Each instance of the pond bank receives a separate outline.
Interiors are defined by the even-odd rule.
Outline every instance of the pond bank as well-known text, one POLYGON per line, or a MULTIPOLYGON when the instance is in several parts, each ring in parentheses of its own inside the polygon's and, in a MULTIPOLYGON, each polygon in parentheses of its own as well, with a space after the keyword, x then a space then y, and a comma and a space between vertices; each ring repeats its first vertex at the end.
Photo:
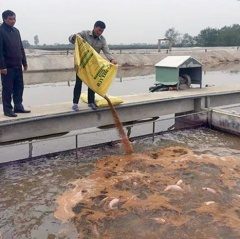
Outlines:
MULTIPOLYGON (((203 65, 214 66, 224 63, 236 62, 236 63, 240 62, 240 52, 237 48, 217 49, 208 49, 199 48, 195 49, 191 49, 182 51, 173 51, 169 53, 165 52, 139 53, 130 52, 132 53, 113 53, 114 58, 116 59, 120 67, 132 67, 149 66, 153 66, 160 61, 166 57, 172 55, 189 55, 195 58, 200 61, 203 65)), ((34 72, 48 71, 52 71, 56 70, 59 71, 72 70, 74 61, 73 54, 66 54, 66 52, 52 52, 37 50, 26 50, 27 58, 29 67, 29 71, 34 72)))

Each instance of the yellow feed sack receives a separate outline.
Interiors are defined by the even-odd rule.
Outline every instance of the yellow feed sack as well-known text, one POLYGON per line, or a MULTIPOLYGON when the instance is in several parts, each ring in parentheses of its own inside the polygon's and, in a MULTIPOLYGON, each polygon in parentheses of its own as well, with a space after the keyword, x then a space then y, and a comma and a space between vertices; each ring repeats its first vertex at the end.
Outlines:
POLYGON ((77 74, 82 81, 91 89, 95 92, 104 97, 112 82, 115 77, 117 70, 117 66, 111 63, 99 55, 86 41, 81 38, 82 37, 77 34, 75 44, 74 63, 74 67, 77 74))
MULTIPOLYGON (((108 102, 101 96, 96 94, 95 97, 95 104, 99 107, 104 107, 108 106, 108 102)), ((112 96, 108 96, 109 99, 113 105, 117 105, 123 103, 123 100, 117 97, 112 96)), ((88 103, 88 100, 87 93, 82 93, 81 96, 82 101, 86 103, 88 103)))

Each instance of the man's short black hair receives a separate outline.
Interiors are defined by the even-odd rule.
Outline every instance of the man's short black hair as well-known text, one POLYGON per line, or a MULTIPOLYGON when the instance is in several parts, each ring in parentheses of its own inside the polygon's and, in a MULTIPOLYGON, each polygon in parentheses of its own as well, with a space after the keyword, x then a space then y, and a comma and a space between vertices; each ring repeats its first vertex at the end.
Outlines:
POLYGON ((103 29, 107 28, 106 27, 105 23, 101 21, 96 21, 94 25, 94 27, 99 27, 103 29))
POLYGON ((13 11, 9 10, 7 10, 2 13, 2 18, 3 20, 9 18, 7 17, 12 16, 16 15, 13 11))

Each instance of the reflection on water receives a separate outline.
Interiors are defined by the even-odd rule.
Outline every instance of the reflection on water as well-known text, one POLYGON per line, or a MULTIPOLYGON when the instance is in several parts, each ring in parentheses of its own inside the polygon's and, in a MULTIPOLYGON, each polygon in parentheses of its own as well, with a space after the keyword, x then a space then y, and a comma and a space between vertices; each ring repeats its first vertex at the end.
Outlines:
MULTIPOLYGON (((48 83, 57 83, 61 82, 74 81, 75 79, 75 71, 71 70, 73 71, 65 71, 43 72, 38 72, 34 73, 26 72, 24 76, 25 85, 30 85, 48 83)), ((143 76, 155 75, 155 67, 153 66, 144 66, 142 67, 138 67, 120 68, 118 69, 116 78, 120 79, 120 82, 122 78, 137 77, 141 78, 143 76)), ((231 63, 225 64, 221 64, 213 66, 207 65, 203 67, 203 72, 204 70, 205 75, 209 72, 217 72, 220 74, 228 73, 233 74, 233 73, 238 74, 240 71, 240 64, 238 64, 233 62, 231 63)))
POLYGON ((239 62, 228 62, 230 63, 225 63, 224 65, 224 63, 212 66, 211 65, 207 65, 203 66, 203 70, 206 71, 219 71, 223 72, 238 73, 240 72, 240 66, 239 62))
MULTIPOLYGON (((36 105, 51 104, 62 102, 67 102, 72 101, 73 93, 73 89, 75 82, 75 71, 63 71, 57 72, 24 73, 24 79, 25 83, 24 100, 25 105, 30 106, 36 105), (44 91, 44 97, 42 96, 44 91)), ((118 71, 117 76, 114 80, 108 92, 109 95, 119 96, 143 93, 149 93, 149 87, 153 86, 156 80, 155 77, 155 67, 133 67, 131 68, 120 68, 118 71)), ((208 85, 221 85, 236 84, 240 83, 240 79, 239 75, 240 69, 240 64, 232 63, 227 64, 222 64, 214 67, 206 66, 204 68, 202 83, 203 86, 208 85)), ((82 92, 87 91, 87 87, 83 84, 82 92)))
MULTIPOLYGON (((79 159, 76 160, 73 153, 58 154, 50 157, 45 156, 35 160, 22 163, 16 163, 0 166, 0 186, 1 190, 0 213, 0 234, 3 239, 54 238, 76 238, 80 228, 76 229, 77 221, 70 221, 64 224, 53 216, 57 206, 55 200, 58 196, 64 193, 68 188, 67 183, 87 176, 94 172, 94 167, 93 163, 108 156, 119 154, 119 146, 110 145, 103 148, 91 148, 79 150, 79 159)), ((132 142, 136 153, 140 153, 151 150, 157 150, 172 146, 186 146, 191 149, 198 155, 206 153, 225 157, 230 155, 234 155, 240 158, 239 137, 234 136, 205 129, 199 129, 195 130, 188 130, 172 133, 168 133, 158 136, 154 142, 150 139, 144 139, 132 142)), ((154 231, 155 226, 160 226, 161 222, 156 219, 150 222, 143 218, 161 218, 165 215, 151 214, 151 209, 147 214, 146 207, 139 207, 131 217, 132 221, 131 227, 137 229, 134 225, 140 225, 149 231, 149 227, 154 231), (143 209, 142 217, 140 217, 140 209, 143 209)), ((169 204, 168 208, 176 212, 174 217, 185 216, 176 208, 186 206, 181 199, 182 195, 175 195, 170 193, 169 204), (182 202, 182 205, 174 206, 176 202, 182 202)), ((213 238, 233 239, 238 238, 236 232, 227 225, 215 223, 213 227, 218 228, 223 227, 221 237, 215 237, 213 238), (231 237, 224 236, 227 232, 231 237)), ((201 176, 205 172, 208 176, 209 184, 202 185, 201 180, 198 181, 202 187, 215 186, 210 182, 213 171, 205 167, 202 168, 203 172, 198 175, 197 171, 199 168, 195 165, 196 174, 192 174, 192 180, 201 176)), ((226 205, 230 205, 226 198, 216 197, 210 193, 199 192, 202 197, 203 202, 212 200, 219 203, 220 198, 226 205)), ((113 221, 106 219, 103 224, 109 226, 109 230, 118 225, 119 221, 113 221)), ((187 177, 191 178, 191 174, 183 176, 180 171, 181 178, 172 178, 172 181, 166 181, 166 183, 175 183, 180 179, 187 177)), ((169 232, 174 232, 174 227, 170 224, 164 224, 169 232)), ((187 231, 187 227, 179 227, 179 235, 187 231)), ((240 194, 239 183, 235 190, 235 194, 240 194)), ((145 188, 142 195, 152 193, 145 188)), ((189 212, 188 216, 194 217, 194 212, 189 212)), ((88 226, 81 228, 88 233, 88 226)), ((209 160, 215 160, 215 157, 209 155, 209 160)), ((228 214, 226 214, 222 220, 228 220, 228 214)), ((163 186, 164 182, 164 177, 159 181, 163 186)), ((195 232, 194 223, 190 231, 195 232)), ((240 178, 236 173, 232 180, 235 181, 235 177, 240 178)), ((203 213, 203 218, 198 217, 201 222, 205 216, 203 213)), ((178 239, 174 236, 165 238, 178 239)), ((124 217, 118 219, 123 223, 124 217)), ((127 190, 128 185, 126 180, 125 186, 127 190)), ((75 209, 80 210, 81 205, 75 209)), ((158 189, 162 192, 162 186, 158 189)), ((170 170, 168 177, 171 177, 170 170)), ((170 154, 174 156, 174 151, 170 154)), ((167 214, 164 216, 166 221, 167 214)), ((219 176, 219 174, 213 174, 219 176)))
MULTIPOLYGON (((67 72, 61 73, 49 72, 47 73, 32 73, 26 74, 30 79, 41 75, 42 82, 49 82, 44 84, 30 85, 26 85, 24 95, 24 102, 28 105, 38 105, 72 101, 73 89, 75 81, 75 72, 67 72), (44 91, 44 97, 41 95, 44 91), (54 79, 53 81, 47 79, 54 79)), ((117 96, 145 93, 149 93, 149 87, 154 85, 155 81, 155 69, 151 67, 143 67, 145 68, 140 68, 120 69, 117 78, 113 82, 107 94, 117 96)), ((211 85, 221 85, 236 84, 240 83, 240 78, 239 73, 226 71, 207 71, 203 74, 202 85, 205 86, 206 84, 211 85)), ((84 83, 82 91, 83 92, 87 91, 87 88, 84 83)), ((235 68, 239 67, 240 70, 240 65, 238 64, 235 68)))
MULTIPOLYGON (((61 82, 74 81, 75 79, 75 71, 73 70, 71 71, 64 71, 44 72, 37 72, 33 73, 29 72, 24 73, 24 79, 25 85, 30 85, 48 83, 54 83, 61 82)), ((155 68, 152 66, 148 66, 146 67, 139 67, 123 68, 119 68, 117 72, 117 78, 121 79, 121 78, 125 77, 129 77, 142 76, 151 75, 155 73, 155 68)))

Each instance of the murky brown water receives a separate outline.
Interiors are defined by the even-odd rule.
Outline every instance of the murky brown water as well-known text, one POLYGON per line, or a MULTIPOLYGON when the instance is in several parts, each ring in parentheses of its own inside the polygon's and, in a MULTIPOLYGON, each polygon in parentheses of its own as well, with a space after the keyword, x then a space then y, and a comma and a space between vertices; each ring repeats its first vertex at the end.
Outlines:
MULTIPOLYGON (((65 223, 53 216, 57 206, 55 199, 69 190, 68 182, 73 182, 81 178, 97 180, 94 164, 98 160, 98 167, 103 169, 102 165, 108 160, 99 160, 114 155, 110 162, 116 159, 128 160, 127 156, 123 156, 120 145, 110 145, 103 148, 95 148, 79 150, 79 159, 75 160, 75 155, 70 153, 57 155, 49 157, 42 157, 33 161, 0 166, 0 193, 1 197, 0 206, 0 234, 3 239, 14 238, 18 239, 27 238, 75 238, 82 234, 81 238, 95 238, 92 236, 107 232, 108 237, 98 237, 102 238, 156 238, 162 228, 164 237, 157 237, 174 239, 183 238, 202 238, 235 239, 239 238, 239 232, 234 229, 235 224, 228 224, 233 215, 228 210, 234 209, 238 198, 232 196, 240 193, 239 183, 234 187, 222 181, 221 176, 222 165, 214 166, 218 159, 214 155, 225 157, 231 156, 240 157, 240 138, 205 129, 195 129, 163 134, 157 137, 153 143, 151 139, 144 139, 132 142, 135 153, 142 153, 150 150, 157 151, 172 146, 183 146, 193 150, 198 160, 201 154, 210 154, 207 165, 193 164, 194 167, 189 169, 192 174, 188 174, 184 171, 179 171, 179 176, 175 175, 177 169, 162 171, 162 176, 156 168, 162 168, 161 162, 146 167, 146 170, 152 168, 151 180, 159 180, 158 184, 152 182, 153 189, 145 187, 143 183, 144 177, 139 177, 136 185, 138 189, 132 194, 137 194, 142 186, 142 195, 140 199, 133 197, 131 204, 132 211, 120 207, 122 215, 117 215, 119 211, 102 212, 98 214, 98 220, 103 214, 105 219, 101 222, 97 221, 95 226, 89 228, 94 217, 85 217, 86 224, 80 220, 70 220, 65 223), (162 192, 168 184, 175 184, 180 179, 189 184, 191 179, 192 193, 167 192, 163 194, 162 192), (225 211, 214 221, 212 206, 225 211), (219 197, 214 194, 203 191, 201 187, 210 187, 220 192, 219 197), (211 222, 211 227, 202 234, 199 226, 201 221, 207 229, 207 222, 211 222), (167 206, 163 211, 155 208, 164 199, 167 206), (194 219, 191 225, 180 223, 180 218, 194 219), (201 206, 209 210, 210 214, 205 212, 199 212, 201 206), (216 204, 207 206, 203 203, 214 200, 216 204), (204 237, 194 237, 198 231, 204 237), (157 193, 161 197, 160 201, 153 195, 157 193), (147 199, 149 195, 152 195, 149 203, 147 199), (174 217, 177 224, 169 223, 174 221, 174 217), (154 177, 155 172, 160 178, 154 177), (218 184, 212 183, 213 178, 218 184), (203 181, 205 175, 208 181, 203 181), (141 199, 145 203, 139 204, 141 199), (155 200, 152 206, 151 200, 155 200), (216 232, 214 238, 212 232, 216 232), (209 165, 210 160, 214 163, 209 165), (190 204, 186 202, 191 199, 190 204), (142 185, 139 189, 137 185, 142 185), (154 189, 154 194, 150 192, 154 189), (227 195, 227 191, 232 193, 227 195), (123 237, 115 237, 118 235, 123 237)), ((149 154, 139 155, 144 161, 132 161, 133 165, 129 164, 128 168, 136 174, 137 170, 141 169, 149 154)), ((239 176, 238 166, 231 167, 227 164, 229 172, 234 173, 225 179, 237 184, 239 176)), ((176 160, 182 157, 177 153, 171 152, 166 160, 176 160)), ((127 180, 125 184, 121 184, 125 191, 134 190, 127 180)), ((236 214, 232 220, 238 220, 236 214)), ((111 174, 116 174, 112 167, 111 174)), ((75 211, 82 208, 80 204, 75 211)), ((115 164, 117 173, 119 168, 115 164)))
POLYGON ((97 170, 87 177, 79 179, 69 184, 75 187, 57 198, 58 207, 55 213, 56 217, 63 221, 72 219, 78 231, 79 238, 106 238, 110 239, 137 238, 141 239, 150 238, 194 238, 198 239, 207 238, 229 238, 229 233, 232 238, 240 238, 239 224, 240 220, 240 211, 238 206, 240 201, 240 158, 230 156, 226 157, 214 157, 210 155, 197 155, 182 147, 173 147, 142 154, 134 154, 128 157, 116 156, 109 157, 96 163, 97 170))
MULTIPOLYGON (((95 162, 110 156, 109 162, 115 162, 114 159, 120 159, 115 155, 120 155, 124 163, 129 159, 122 155, 121 146, 110 145, 103 148, 79 149, 79 160, 75 159, 75 153, 59 154, 49 157, 45 156, 32 161, 4 165, 0 165, 0 238, 6 239, 61 238, 117 238, 153 238, 176 239, 194 238, 219 239, 235 239, 240 238, 236 225, 240 218, 238 208, 240 190, 238 164, 230 156, 240 157, 240 141, 239 137, 205 129, 196 129, 164 134, 155 138, 154 142, 150 139, 144 139, 132 142, 135 153, 144 153, 135 158, 131 167, 136 177, 136 182, 129 179, 121 183, 123 191, 128 191, 129 183, 131 184, 130 191, 133 195, 135 185, 138 193, 142 191, 141 197, 133 197, 130 204, 117 202, 111 195, 102 202, 106 212, 99 207, 86 209, 80 204, 75 208, 78 215, 77 219, 72 219, 65 223, 53 216, 58 205, 55 200, 69 190, 68 182, 76 182, 79 178, 96 180, 95 162), (154 175, 156 166, 152 163, 153 174, 147 176, 152 179, 145 185, 143 174, 136 175, 136 171, 142 168, 149 169, 142 164, 149 160, 153 160, 146 151, 158 151, 171 146, 179 146, 193 150, 195 156, 188 152, 185 156, 190 154, 191 160, 186 167, 187 171, 191 171, 190 177, 186 171, 171 168, 168 168, 162 173, 154 175), (167 191, 163 193, 168 184, 176 184, 179 179, 183 180, 183 185, 190 185, 193 190, 182 193, 167 191), (223 182, 221 175, 224 165, 215 162, 225 162, 221 159, 211 155, 224 157, 235 166, 231 168, 227 163, 228 176, 223 182), (79 210, 84 208, 84 213, 93 211, 92 217, 90 212, 82 221, 79 210), (203 187, 210 187, 217 191, 217 195, 202 190, 203 187), (196 160, 202 159, 201 154, 208 154, 206 161, 196 164, 196 160), (116 207, 120 210, 108 210, 108 206, 111 201, 112 207, 116 207), (162 211, 161 204, 166 205, 162 211), (144 160, 139 163, 139 157, 144 160), (235 186, 229 184, 229 182, 235 183, 235 186), (211 201, 215 203, 203 204, 211 201), (93 219, 98 221, 94 224, 93 219)), ((26 105, 35 105, 71 101, 73 87, 74 74, 70 73, 63 74, 49 73, 42 75, 35 82, 42 81, 46 84, 26 86, 24 97, 26 105), (51 84, 47 79, 54 78, 51 84), (44 90, 46 97, 41 97, 44 90)), ((153 69, 148 68, 148 73, 140 74, 137 69, 132 76, 123 71, 114 82, 109 94, 120 95, 148 92, 148 88, 155 82, 155 78, 153 69)), ((239 67, 235 65, 230 69, 222 72, 209 69, 203 77, 203 84, 223 85, 239 83, 239 67)), ((183 156, 173 152, 165 159, 170 161, 183 156)), ((103 170, 102 164, 106 163, 106 159, 99 161, 99 168, 103 170)), ((29 80, 37 75, 28 74, 29 80)), ((112 167, 111 174, 118 173, 112 167)), ((126 193, 122 196, 130 197, 126 193)), ((100 197, 95 200, 105 199, 100 197)), ((122 195, 118 194, 113 197, 122 195)))

